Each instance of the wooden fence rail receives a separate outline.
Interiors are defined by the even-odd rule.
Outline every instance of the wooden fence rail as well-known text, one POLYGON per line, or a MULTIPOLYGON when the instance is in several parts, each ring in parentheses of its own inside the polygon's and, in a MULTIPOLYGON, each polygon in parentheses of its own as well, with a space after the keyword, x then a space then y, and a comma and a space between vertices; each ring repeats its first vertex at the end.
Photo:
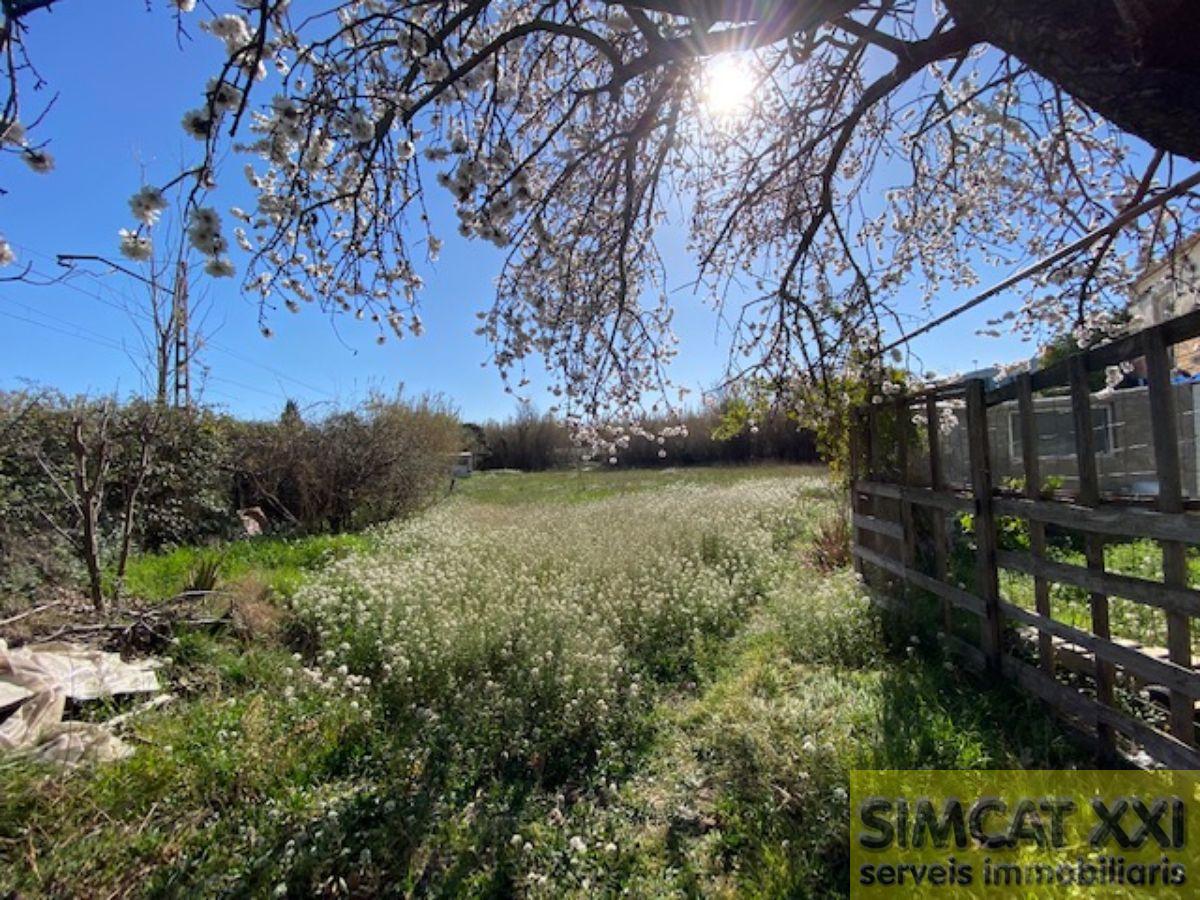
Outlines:
POLYGON ((1200 516, 1184 491, 1171 358, 1172 345, 1200 337, 1200 310, 1032 373, 1023 374, 990 391, 977 379, 864 406, 853 413, 850 445, 853 554, 860 574, 879 589, 875 595, 892 607, 911 607, 923 594, 935 599, 945 641, 968 667, 1013 681, 1048 704, 1054 712, 1088 735, 1102 761, 1121 756, 1179 768, 1200 769, 1196 724, 1200 679, 1192 649, 1192 620, 1200 615, 1200 589, 1188 580, 1188 550, 1200 545, 1200 516), (1136 360, 1145 374, 1158 491, 1155 497, 1108 497, 1101 491, 1089 374, 1136 360), (1078 488, 1069 495, 1043 490, 1036 394, 1047 390, 1069 396, 1078 488), (994 485, 988 409, 1016 401, 1014 428, 1020 429, 1019 454, 1024 481, 1018 490, 994 485), (1106 571, 1106 546, 1128 540, 1153 540, 1161 548, 1162 580, 1106 571), (1145 635, 1113 635, 1113 598, 1155 610, 1165 623, 1166 648, 1146 646, 1145 635), (970 486, 965 490, 947 486, 941 412, 948 404, 954 408, 958 429, 965 429, 970 486), (1088 627, 1054 617, 1054 585, 1070 585, 1087 595, 1088 627), (1001 572, 1013 572, 1033 582, 1032 607, 1015 604, 1005 593, 1001 572), (1051 536, 1067 533, 1081 539, 1082 559, 1077 563, 1054 557, 1051 536), (1027 523, 1028 549, 1001 544, 1001 526, 1014 519, 1027 523), (947 516, 970 514, 970 543, 951 547, 947 516))

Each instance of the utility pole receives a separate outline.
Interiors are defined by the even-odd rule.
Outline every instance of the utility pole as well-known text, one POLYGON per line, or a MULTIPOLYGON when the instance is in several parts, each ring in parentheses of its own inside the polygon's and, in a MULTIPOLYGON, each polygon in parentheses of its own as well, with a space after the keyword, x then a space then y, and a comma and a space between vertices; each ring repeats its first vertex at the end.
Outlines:
POLYGON ((188 365, 190 356, 189 341, 187 264, 184 259, 178 261, 176 282, 173 295, 173 316, 175 321, 174 402, 176 408, 190 408, 190 386, 188 365))

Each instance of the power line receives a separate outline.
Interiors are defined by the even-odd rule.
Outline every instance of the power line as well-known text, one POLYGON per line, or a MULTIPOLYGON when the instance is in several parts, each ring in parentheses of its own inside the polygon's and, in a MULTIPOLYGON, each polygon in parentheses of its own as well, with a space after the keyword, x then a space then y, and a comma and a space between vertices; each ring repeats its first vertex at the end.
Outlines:
MULTIPOLYGON (((336 400, 336 395, 263 362, 251 358, 215 341, 205 341, 203 346, 270 373, 277 378, 294 384, 329 400, 336 400)), ((103 304, 111 308, 154 324, 152 316, 144 311, 123 305, 68 280, 63 280, 57 283, 73 291, 103 304)), ((79 274, 97 282, 98 288, 105 289, 98 275, 79 269, 79 274)), ((45 258, 45 254, 20 246, 22 251, 45 258)), ((47 278, 51 277, 36 270, 31 270, 36 275, 47 278)))
MULTIPOLYGON (((126 348, 114 340, 67 323, 70 327, 80 329, 75 331, 12 312, 1 308, 0 315, 57 333, 102 347, 120 352, 126 352, 126 348)), ((283 392, 276 393, 236 380, 210 374, 207 380, 226 384, 276 400, 287 398, 283 392)), ((0 296, 7 303, 11 303, 38 315, 38 311, 18 302, 0 296)), ((224 394, 231 399, 238 399, 235 395, 224 394)), ((53 319, 60 322, 64 320, 53 319)))
POLYGON ((5 303, 17 306, 36 316, 41 316, 60 325, 53 325, 46 322, 20 315, 7 310, 0 309, 0 313, 10 318, 21 321, 74 338, 123 352, 126 350, 123 344, 109 337, 67 321, 44 313, 27 305, 6 297, 0 297, 5 303))
POLYGON ((1200 172, 1197 172, 1159 194, 1117 215, 1105 225, 1091 231, 1075 241, 1019 270, 986 290, 942 315, 897 339, 870 355, 867 359, 876 359, 972 309, 1019 282, 1092 245, 1104 237, 1117 231, 1133 220, 1200 184, 1200 172))
POLYGON ((92 343, 110 349, 123 352, 125 348, 115 343, 103 342, 94 338, 90 338, 83 334, 75 333, 59 327, 0 309, 0 314, 9 318, 36 326, 62 335, 92 343))
POLYGON ((215 342, 208 342, 207 346, 216 351, 262 369, 284 380, 288 381, 331 400, 336 400, 335 395, 315 386, 287 374, 267 364, 252 359, 215 342))
MULTIPOLYGON (((38 307, 27 304, 4 295, 0 295, 0 299, 10 305, 19 307, 29 313, 85 332, 92 331, 71 320, 57 316, 38 307)), ((106 335, 99 335, 107 340, 117 340, 106 335)))
POLYGON ((246 383, 225 377, 210 374, 207 378, 207 381, 212 381, 234 386, 266 396, 275 399, 287 399, 286 393, 282 392, 275 393, 246 383))

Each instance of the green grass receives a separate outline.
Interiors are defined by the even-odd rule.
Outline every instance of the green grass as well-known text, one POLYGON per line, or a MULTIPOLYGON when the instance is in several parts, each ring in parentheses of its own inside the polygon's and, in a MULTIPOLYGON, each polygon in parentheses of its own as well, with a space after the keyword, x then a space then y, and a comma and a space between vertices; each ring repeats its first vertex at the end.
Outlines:
POLYGON ((930 634, 908 647, 921 622, 883 624, 850 571, 820 574, 804 566, 805 547, 834 510, 831 488, 812 468, 688 471, 677 485, 660 473, 594 472, 595 501, 578 497, 569 474, 477 477, 456 498, 411 522, 386 528, 335 561, 320 544, 246 546, 245 566, 298 571, 303 584, 283 603, 289 624, 280 639, 180 633, 166 675, 177 701, 136 721, 131 759, 65 774, 10 758, 0 761, 0 895, 277 896, 412 894, 442 896, 844 896, 848 886, 846 785, 851 768, 1071 766, 1082 758, 1034 702, 1006 690, 987 691, 946 667, 930 634))
MULTIPOLYGON (((1160 609, 1118 597, 1110 597, 1109 602, 1112 635, 1162 647, 1166 647, 1167 629, 1165 613, 1160 609)), ((1161 582, 1163 578, 1161 546, 1156 541, 1142 539, 1109 543, 1105 547, 1105 571, 1161 582)), ((1050 606, 1055 619, 1090 631, 1091 608, 1086 589, 1053 582, 1050 587, 1050 606)), ((1002 569, 1000 573, 1001 594, 1007 601, 1029 609, 1036 609, 1034 579, 1030 576, 1002 569)), ((1046 555, 1056 561, 1086 567, 1086 556, 1077 546, 1063 539, 1050 540, 1046 555)), ((1024 525, 1012 520, 1005 533, 1007 544, 1015 549, 1029 550, 1028 536, 1024 525)), ((1200 548, 1188 548, 1188 585, 1200 589, 1200 548)), ((966 556, 959 559, 959 575, 964 580, 970 576, 966 556)), ((1200 632, 1193 630, 1193 649, 1200 652, 1200 632)))
POLYGON ((481 471, 457 482, 454 493, 481 503, 504 505, 547 503, 556 504, 585 502, 661 488, 672 485, 703 485, 720 486, 761 478, 795 477, 799 474, 824 471, 821 467, 778 464, 751 465, 689 468, 669 467, 658 469, 610 469, 598 466, 585 469, 525 473, 513 470, 481 471))
POLYGON ((140 555, 130 559, 126 572, 125 593, 142 599, 163 599, 175 596, 186 588, 192 575, 203 560, 218 559, 220 579, 227 584, 252 575, 280 596, 289 596, 300 586, 305 574, 352 553, 370 551, 374 539, 367 533, 287 538, 264 536, 232 542, 213 547, 181 547, 165 553, 140 555))
POLYGON ((848 806, 843 795, 852 768, 1011 768, 1079 765, 1083 761, 1077 748, 1045 716, 1037 702, 1008 690, 984 691, 934 653, 909 655, 889 642, 888 633, 907 635, 910 625, 885 628, 848 571, 828 577, 801 570, 786 579, 741 632, 711 660, 696 689, 659 708, 662 718, 643 768, 612 797, 586 798, 571 810, 590 846, 617 846, 614 858, 592 857, 553 891, 586 895, 592 886, 633 895, 844 896, 848 886, 848 806))

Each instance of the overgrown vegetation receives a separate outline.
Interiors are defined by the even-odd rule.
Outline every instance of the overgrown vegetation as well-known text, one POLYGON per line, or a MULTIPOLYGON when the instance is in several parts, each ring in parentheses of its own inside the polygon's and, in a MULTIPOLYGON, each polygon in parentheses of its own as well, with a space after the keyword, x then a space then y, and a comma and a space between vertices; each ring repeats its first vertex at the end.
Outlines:
POLYGON ((110 399, 74 399, 50 392, 0 394, 0 610, 28 603, 28 598, 60 586, 71 590, 88 584, 94 599, 114 596, 120 588, 135 594, 147 587, 135 572, 127 571, 130 554, 207 544, 241 534, 240 509, 259 507, 269 532, 292 536, 355 530, 417 511, 446 490, 453 453, 460 448, 461 433, 453 412, 438 398, 375 397, 356 408, 306 422, 291 403, 277 422, 241 422, 206 409, 174 410, 139 400, 119 404, 110 399))
POLYGON ((376 543, 371 531, 359 533, 301 536, 264 536, 211 547, 180 547, 172 550, 138 556, 131 559, 126 576, 126 591, 133 596, 145 598, 170 597, 196 587, 197 576, 206 570, 222 585, 229 586, 248 578, 259 582, 277 597, 284 598, 294 593, 307 573, 315 570, 335 559, 371 549, 376 543))
MULTIPOLYGON (((1110 628, 1114 636, 1139 642, 1148 646, 1167 647, 1167 622, 1164 610, 1118 597, 1109 597, 1110 628)), ((1113 540, 1105 545, 1105 571, 1130 576, 1161 583, 1163 579, 1162 547, 1155 540, 1113 540)), ((1092 615, 1088 592, 1084 588, 1053 581, 1049 587, 1050 605, 1056 619, 1086 630, 1091 628, 1092 615)), ((1055 561, 1087 568, 1083 533, 1051 526, 1047 530, 1046 557, 1055 561)), ((1010 602, 1029 609, 1036 609, 1034 578, 1006 569, 1000 569, 1001 594, 1010 602)), ((1003 549, 1030 551, 1029 525, 1025 520, 1003 516, 998 522, 998 536, 1003 549)), ((1187 550, 1188 582, 1192 588, 1200 588, 1200 549, 1190 546, 1187 550)), ((966 578, 969 570, 969 546, 962 544, 955 558, 959 577, 966 578)), ((1193 635, 1193 648, 1200 651, 1200 635, 1193 635)))
POLYGON ((836 512, 824 475, 810 470, 693 472, 682 484, 661 473, 589 473, 594 480, 641 478, 591 501, 571 494, 574 474, 474 477, 453 502, 373 534, 370 543, 307 575, 284 611, 289 623, 275 637, 181 634, 167 673, 179 702, 135 721, 137 752, 131 759, 66 775, 10 759, 0 762, 0 893, 189 896, 223 893, 301 896, 347 894, 590 896, 845 894, 847 878, 846 779, 852 767, 1072 765, 1076 753, 1033 702, 1004 691, 987 691, 943 669, 936 642, 920 621, 883 625, 848 570, 819 574, 804 564, 812 538, 836 512), (508 486, 525 480, 542 488, 523 493, 508 486))

